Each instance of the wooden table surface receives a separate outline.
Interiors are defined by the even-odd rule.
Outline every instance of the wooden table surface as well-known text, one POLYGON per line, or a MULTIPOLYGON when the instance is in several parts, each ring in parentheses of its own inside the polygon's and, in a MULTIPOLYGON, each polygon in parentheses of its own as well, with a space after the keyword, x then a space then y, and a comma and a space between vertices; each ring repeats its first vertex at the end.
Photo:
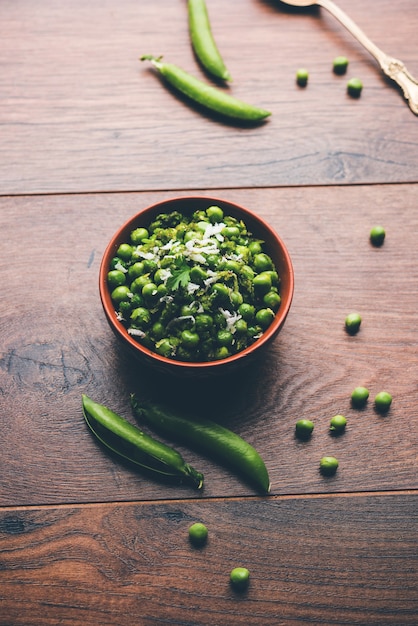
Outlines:
MULTIPOLYGON (((374 60, 329 13, 322 9, 295 10, 272 0, 207 1, 214 34, 234 79, 228 90, 237 97, 272 110, 272 116, 261 126, 245 127, 204 112, 175 95, 138 56, 145 53, 158 54, 209 82, 189 47, 186 0, 153 2, 94 0, 3 0, 0 9, 0 234, 2 265, 0 312, 0 626, 162 624, 204 626, 323 624, 393 626, 418 624, 418 379, 418 121, 396 86, 384 77, 374 60), (108 240, 123 222, 150 203, 180 195, 220 197, 243 204, 268 221, 286 242, 295 270, 295 294, 287 323, 261 362, 251 368, 217 381, 173 381, 146 370, 123 353, 105 321, 98 294, 98 268, 108 240), (215 460, 175 445, 205 476, 204 493, 151 479, 110 457, 91 439, 81 413, 82 392, 130 419, 129 393, 147 393, 221 421, 253 444, 265 460, 272 482, 272 494, 263 498, 215 460), (203 549, 194 549, 188 541, 188 528, 195 520, 207 524, 210 539, 203 549), (238 594, 229 586, 229 571, 243 565, 252 572, 248 591, 238 594), (360 384, 370 388, 369 404, 361 411, 350 406, 350 392, 360 384), (315 421, 313 438, 301 443, 294 435, 295 422, 302 417, 315 421), (335 477, 323 477, 317 468, 323 455, 335 455, 341 462, 335 477), (382 389, 391 392, 394 401, 387 415, 376 413, 373 396, 382 389), (329 436, 329 419, 339 412, 348 417, 347 431, 340 437, 329 436), (350 337, 344 330, 345 315, 357 310, 363 318, 360 333, 350 337), (380 249, 369 244, 369 231, 374 224, 383 224, 388 235, 380 249), (359 99, 348 97, 345 84, 350 76, 360 77, 365 87, 359 99), (339 54, 350 59, 347 76, 333 75, 332 60, 339 54), (307 88, 297 87, 294 72, 303 65, 310 71, 307 88)), ((365 2, 339 0, 339 4, 385 52, 402 60, 412 74, 418 77, 418 6, 414 0, 365 2)))

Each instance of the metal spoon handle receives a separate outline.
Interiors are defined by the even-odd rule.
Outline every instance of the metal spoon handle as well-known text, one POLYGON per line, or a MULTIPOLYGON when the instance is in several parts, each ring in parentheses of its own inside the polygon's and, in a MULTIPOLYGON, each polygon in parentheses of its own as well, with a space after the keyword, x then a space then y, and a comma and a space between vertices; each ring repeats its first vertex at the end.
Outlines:
POLYGON ((349 16, 342 10, 331 0, 317 0, 317 4, 329 11, 365 48, 376 59, 384 73, 401 87, 405 98, 408 102, 410 108, 414 114, 418 115, 418 82, 408 71, 402 61, 389 56, 374 44, 349 16))

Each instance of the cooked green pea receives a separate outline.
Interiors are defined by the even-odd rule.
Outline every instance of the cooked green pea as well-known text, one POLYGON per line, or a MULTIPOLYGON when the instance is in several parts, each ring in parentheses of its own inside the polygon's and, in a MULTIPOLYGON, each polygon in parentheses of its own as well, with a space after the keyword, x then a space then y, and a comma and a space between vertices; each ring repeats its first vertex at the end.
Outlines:
POLYGON ((359 331, 361 323, 362 320, 360 315, 358 313, 354 312, 355 313, 350 313, 345 319, 345 327, 348 333, 352 335, 356 334, 359 331))
POLYGON ((351 395, 351 401, 353 406, 358 408, 362 407, 366 404, 369 397, 369 392, 367 388, 360 386, 354 389, 351 395))
POLYGON ((226 302, 229 298, 229 290, 227 286, 225 284, 221 283, 214 283, 212 287, 212 292, 214 295, 217 301, 222 302, 226 302))
POLYGON ((382 245, 385 239, 386 234, 385 229, 381 226, 380 225, 376 225, 371 229, 370 234, 370 240, 372 244, 373 245, 377 247, 378 247, 382 245))
POLYGON ((149 234, 147 229, 142 227, 140 227, 132 231, 131 235, 131 239, 132 243, 136 245, 140 244, 143 240, 148 238, 149 234))
POLYGON ((309 439, 314 429, 314 424, 311 420, 305 419, 301 419, 296 422, 295 429, 296 436, 301 439, 309 439))
POLYGON ((362 81, 360 79, 356 78, 352 78, 348 81, 347 86, 347 91, 350 96, 355 98, 359 98, 361 94, 363 87, 362 81))
POLYGON ((146 285, 150 283, 150 279, 148 275, 141 275, 134 279, 131 284, 130 288, 133 294, 134 293, 142 293, 143 289, 146 285))
POLYGON ((260 273, 265 271, 274 270, 273 262, 269 255, 265 253, 260 253, 255 255, 253 262, 254 267, 257 273, 260 273))
POLYGON ((244 335, 247 333, 248 327, 247 322, 243 319, 239 319, 235 324, 235 330, 238 335, 244 335))
POLYGON ((121 302, 128 299, 130 291, 129 287, 125 285, 122 285, 117 287, 112 291, 111 296, 112 300, 116 303, 120 303, 121 302))
POLYGON ((272 322, 274 318, 274 313, 272 309, 268 308, 264 308, 257 311, 256 316, 256 321, 263 329, 267 329, 270 325, 272 322))
POLYGON ((206 213, 209 219, 209 220, 212 224, 222 222, 222 221, 224 217, 224 213, 222 209, 218 206, 212 206, 207 209, 206 208, 206 213))
POLYGON ((256 275, 253 280, 253 284, 255 292, 259 295, 264 295, 270 291, 272 286, 271 279, 270 275, 266 271, 256 275))
POLYGON ((134 323, 136 328, 142 329, 147 327, 151 322, 151 317, 150 313, 147 308, 142 307, 138 307, 132 311, 131 315, 131 319, 134 323))
POLYGON ((270 291, 264 295, 263 300, 264 304, 268 307, 274 310, 277 310, 280 306, 281 302, 281 298, 279 294, 278 293, 273 291, 270 291))
POLYGON ((251 255, 254 256, 262 252, 262 247, 260 242, 258 241, 254 241, 249 244, 248 248, 251 255))
POLYGON ((230 573, 230 581, 232 586, 237 590, 242 590, 246 589, 249 583, 250 573, 248 569, 244 567, 235 567, 230 573))
POLYGON ((345 430, 347 422, 347 420, 344 415, 338 414, 331 418, 330 425, 330 431, 336 434, 340 434, 341 433, 345 430))
POLYGON ((231 303, 234 308, 234 309, 238 309, 241 304, 243 304, 243 298, 242 294, 238 291, 234 291, 230 293, 230 297, 231 303))
POLYGON ((113 257, 111 260, 109 269, 112 270, 117 269, 121 271, 123 271, 123 269, 127 270, 128 268, 128 263, 119 257, 113 257))
POLYGON ((175 347, 169 338, 164 338, 160 340, 155 344, 155 346, 156 352, 161 355, 167 357, 172 357, 175 353, 175 347))
POLYGON ((296 81, 299 86, 304 87, 307 85, 309 74, 307 69, 305 68, 299 68, 296 73, 296 81))
POLYGON ((385 391, 383 391, 378 393, 375 397, 375 406, 378 411, 382 413, 386 412, 388 411, 390 407, 392 402, 392 398, 391 394, 385 391))
POLYGON ((334 58, 333 65, 333 69, 334 73, 338 75, 342 75, 346 73, 348 66, 349 62, 347 58, 344 56, 336 56, 338 57, 334 58))
POLYGON ((323 456, 320 461, 320 470, 323 475, 332 475, 336 472, 339 465, 338 461, 335 457, 331 456, 323 456))
POLYGON ((182 331, 181 336, 181 340, 185 347, 189 348, 193 348, 197 346, 200 340, 200 338, 198 334, 187 329, 182 331))
POLYGON ((248 303, 245 302, 239 307, 238 311, 239 313, 245 321, 250 322, 254 321, 255 313, 255 307, 252 305, 248 303))
POLYGON ((155 341, 157 341, 163 338, 165 334, 165 328, 163 324, 158 321, 153 324, 152 329, 152 335, 155 341))
POLYGON ((196 522, 189 527, 189 538, 192 544, 196 546, 201 546, 205 544, 207 540, 208 536, 208 530, 206 526, 202 523, 196 522))
POLYGON ((192 267, 190 271, 190 277, 191 281, 198 284, 202 284, 207 278, 208 276, 206 270, 204 270, 201 266, 197 265, 193 267, 192 267))
POLYGON ((226 226, 226 227, 222 229, 221 234, 225 237, 229 239, 236 238, 240 235, 240 229, 236 226, 230 225, 232 226, 226 226))
POLYGON ((213 324, 213 318, 208 314, 207 314, 201 313, 203 314, 198 314, 195 319, 195 323, 196 329, 199 332, 209 331, 212 328, 213 324))
POLYGON ((108 283, 111 288, 115 288, 119 286, 123 285, 127 282, 126 281, 125 273, 119 270, 111 270, 108 272, 107 279, 108 283))
POLYGON ((217 340, 220 346, 226 346, 228 347, 232 345, 233 340, 233 336, 231 332, 225 329, 223 329, 218 331, 217 336, 217 340))
POLYGON ((131 259, 133 251, 133 247, 130 245, 126 243, 122 243, 118 248, 117 252, 117 256, 126 261, 128 261, 131 259))
POLYGON ((216 359, 219 360, 225 359, 231 355, 231 353, 227 346, 221 346, 216 349, 215 354, 216 359))
POLYGON ((145 266, 143 262, 142 261, 138 261, 133 264, 133 265, 129 266, 128 273, 129 279, 132 281, 136 278, 144 274, 146 270, 145 271, 145 266))
POLYGON ((151 305, 159 299, 160 295, 158 291, 157 286, 155 283, 147 282, 149 283, 145 284, 142 290, 142 295, 144 299, 147 303, 149 305, 151 305))

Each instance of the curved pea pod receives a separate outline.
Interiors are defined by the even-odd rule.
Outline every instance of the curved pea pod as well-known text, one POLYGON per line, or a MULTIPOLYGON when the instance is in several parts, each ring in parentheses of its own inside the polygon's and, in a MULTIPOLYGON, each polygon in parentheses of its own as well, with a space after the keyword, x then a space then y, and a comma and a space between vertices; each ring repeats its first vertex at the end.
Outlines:
POLYGON ((217 46, 213 36, 207 8, 205 0, 188 0, 188 9, 189 31, 193 49, 197 57, 209 73, 218 78, 228 81, 231 77, 217 46))
POLYGON ((138 418, 143 420, 151 427, 165 436, 170 437, 187 446, 201 451, 232 469, 255 487, 259 492, 266 494, 270 492, 270 481, 267 469, 263 460, 257 451, 248 443, 235 433, 219 424, 207 419, 189 419, 149 402, 138 402, 136 395, 131 394, 131 403, 134 413, 138 418))
POLYGON ((171 85, 190 99, 204 107, 229 118, 250 122, 260 122, 272 114, 268 111, 257 107, 235 98, 219 89, 205 83, 201 81, 174 64, 161 62, 161 57, 155 57, 151 55, 142 55, 141 60, 149 60, 165 79, 171 85))
POLYGON ((198 489, 203 489, 203 475, 186 463, 180 453, 168 446, 156 440, 144 433, 138 428, 103 405, 96 403, 83 393, 82 398, 83 415, 88 426, 97 439, 106 447, 119 456, 144 469, 161 476, 183 480, 198 489))

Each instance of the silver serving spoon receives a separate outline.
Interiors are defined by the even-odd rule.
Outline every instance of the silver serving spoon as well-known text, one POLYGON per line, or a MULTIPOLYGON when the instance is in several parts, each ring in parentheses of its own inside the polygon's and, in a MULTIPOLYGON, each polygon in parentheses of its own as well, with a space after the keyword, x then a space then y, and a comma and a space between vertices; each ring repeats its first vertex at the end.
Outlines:
POLYGON ((382 70, 387 76, 393 80, 402 88, 405 98, 414 114, 418 115, 418 82, 407 70, 403 62, 387 55, 375 45, 344 11, 343 11, 331 0, 281 0, 283 4, 300 7, 305 7, 318 5, 328 10, 368 51, 378 62, 382 70))

